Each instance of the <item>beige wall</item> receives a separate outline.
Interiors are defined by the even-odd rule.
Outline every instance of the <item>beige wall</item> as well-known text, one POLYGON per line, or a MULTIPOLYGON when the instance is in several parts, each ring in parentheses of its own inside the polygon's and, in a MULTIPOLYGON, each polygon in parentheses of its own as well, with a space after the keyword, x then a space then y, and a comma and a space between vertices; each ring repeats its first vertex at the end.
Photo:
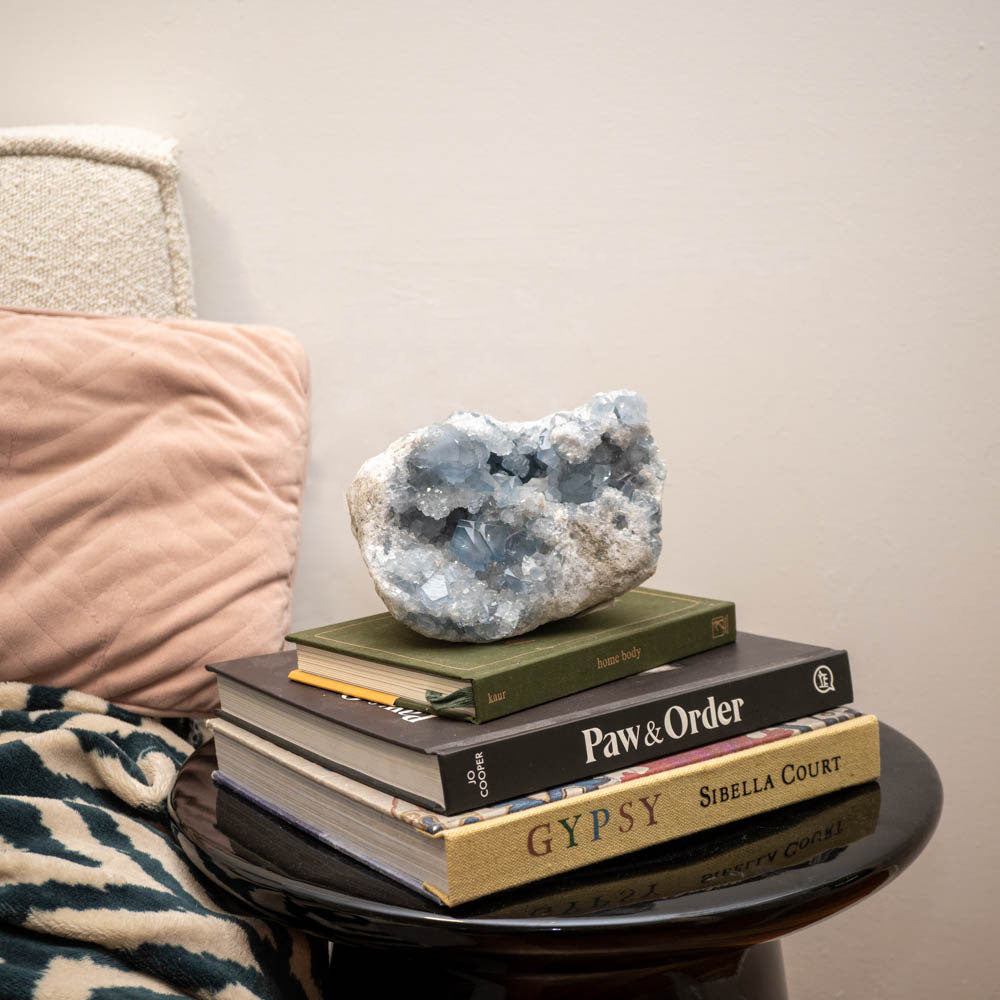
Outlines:
POLYGON ((940 766, 947 803, 937 838, 913 868, 875 898, 785 942, 794 996, 895 998, 988 995, 997 904, 996 656, 998 520, 997 324, 1000 317, 1000 62, 1000 10, 994 2, 770 3, 426 2, 88 4, 4 2, 0 123, 103 122, 143 126, 180 137, 201 315, 284 324, 307 344, 314 370, 314 446, 295 612, 297 627, 379 608, 348 529, 343 493, 357 465, 403 431, 466 407, 520 419, 579 404, 594 390, 628 386, 645 393, 668 470, 664 551, 655 584, 735 599, 743 628, 849 648, 859 702, 920 741, 940 766))

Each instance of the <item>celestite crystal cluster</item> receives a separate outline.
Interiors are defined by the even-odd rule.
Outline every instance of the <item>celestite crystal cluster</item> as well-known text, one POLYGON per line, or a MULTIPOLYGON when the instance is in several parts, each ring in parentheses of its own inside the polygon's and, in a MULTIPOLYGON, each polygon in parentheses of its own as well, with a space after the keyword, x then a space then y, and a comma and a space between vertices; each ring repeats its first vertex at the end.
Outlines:
POLYGON ((347 492, 352 528, 379 594, 394 617, 425 635, 453 641, 487 642, 523 633, 551 620, 567 617, 626 592, 653 574, 660 550, 661 498, 664 470, 649 428, 645 401, 634 392, 626 390, 597 394, 584 406, 530 422, 504 423, 481 413, 461 412, 404 436, 364 464, 347 492))

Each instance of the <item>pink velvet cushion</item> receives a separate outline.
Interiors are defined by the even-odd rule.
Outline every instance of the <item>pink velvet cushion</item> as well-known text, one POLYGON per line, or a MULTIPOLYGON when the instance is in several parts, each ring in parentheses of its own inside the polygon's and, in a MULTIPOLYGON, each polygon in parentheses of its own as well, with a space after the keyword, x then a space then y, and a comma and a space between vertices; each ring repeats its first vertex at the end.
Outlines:
POLYGON ((308 372, 305 354, 292 335, 277 329, 196 321, 96 317, 0 310, 0 679, 64 686, 89 692, 136 711, 157 715, 206 714, 217 705, 214 677, 203 669, 205 663, 280 649, 287 630, 308 444, 308 372))

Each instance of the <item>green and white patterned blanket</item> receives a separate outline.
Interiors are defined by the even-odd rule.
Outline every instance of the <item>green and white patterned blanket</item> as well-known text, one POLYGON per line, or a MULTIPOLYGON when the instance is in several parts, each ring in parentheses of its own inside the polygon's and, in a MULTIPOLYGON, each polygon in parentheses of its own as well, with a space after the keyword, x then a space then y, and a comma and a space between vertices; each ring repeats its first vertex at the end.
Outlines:
POLYGON ((166 798, 176 771, 193 749, 178 727, 136 715, 87 694, 0 681, 0 1000, 142 1000, 166 997, 194 997, 215 1000, 311 1000, 320 996, 327 966, 327 945, 261 918, 193 869, 167 833, 166 798))

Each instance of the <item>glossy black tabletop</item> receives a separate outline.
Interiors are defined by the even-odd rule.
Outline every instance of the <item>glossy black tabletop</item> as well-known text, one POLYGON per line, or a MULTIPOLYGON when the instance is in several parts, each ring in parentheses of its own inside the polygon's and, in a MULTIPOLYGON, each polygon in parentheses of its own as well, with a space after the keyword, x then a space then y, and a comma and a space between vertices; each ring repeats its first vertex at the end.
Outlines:
POLYGON ((185 851, 224 882, 231 892, 299 927, 355 948, 389 947, 501 954, 527 960, 634 964, 666 952, 689 955, 702 950, 746 948, 804 926, 847 906, 887 883, 917 856, 935 829, 942 803, 942 787, 932 762, 914 743, 892 728, 881 725, 882 775, 880 781, 829 795, 483 899, 449 911, 261 812, 213 784, 214 754, 211 743, 202 748, 182 767, 169 801, 174 834, 185 851))

